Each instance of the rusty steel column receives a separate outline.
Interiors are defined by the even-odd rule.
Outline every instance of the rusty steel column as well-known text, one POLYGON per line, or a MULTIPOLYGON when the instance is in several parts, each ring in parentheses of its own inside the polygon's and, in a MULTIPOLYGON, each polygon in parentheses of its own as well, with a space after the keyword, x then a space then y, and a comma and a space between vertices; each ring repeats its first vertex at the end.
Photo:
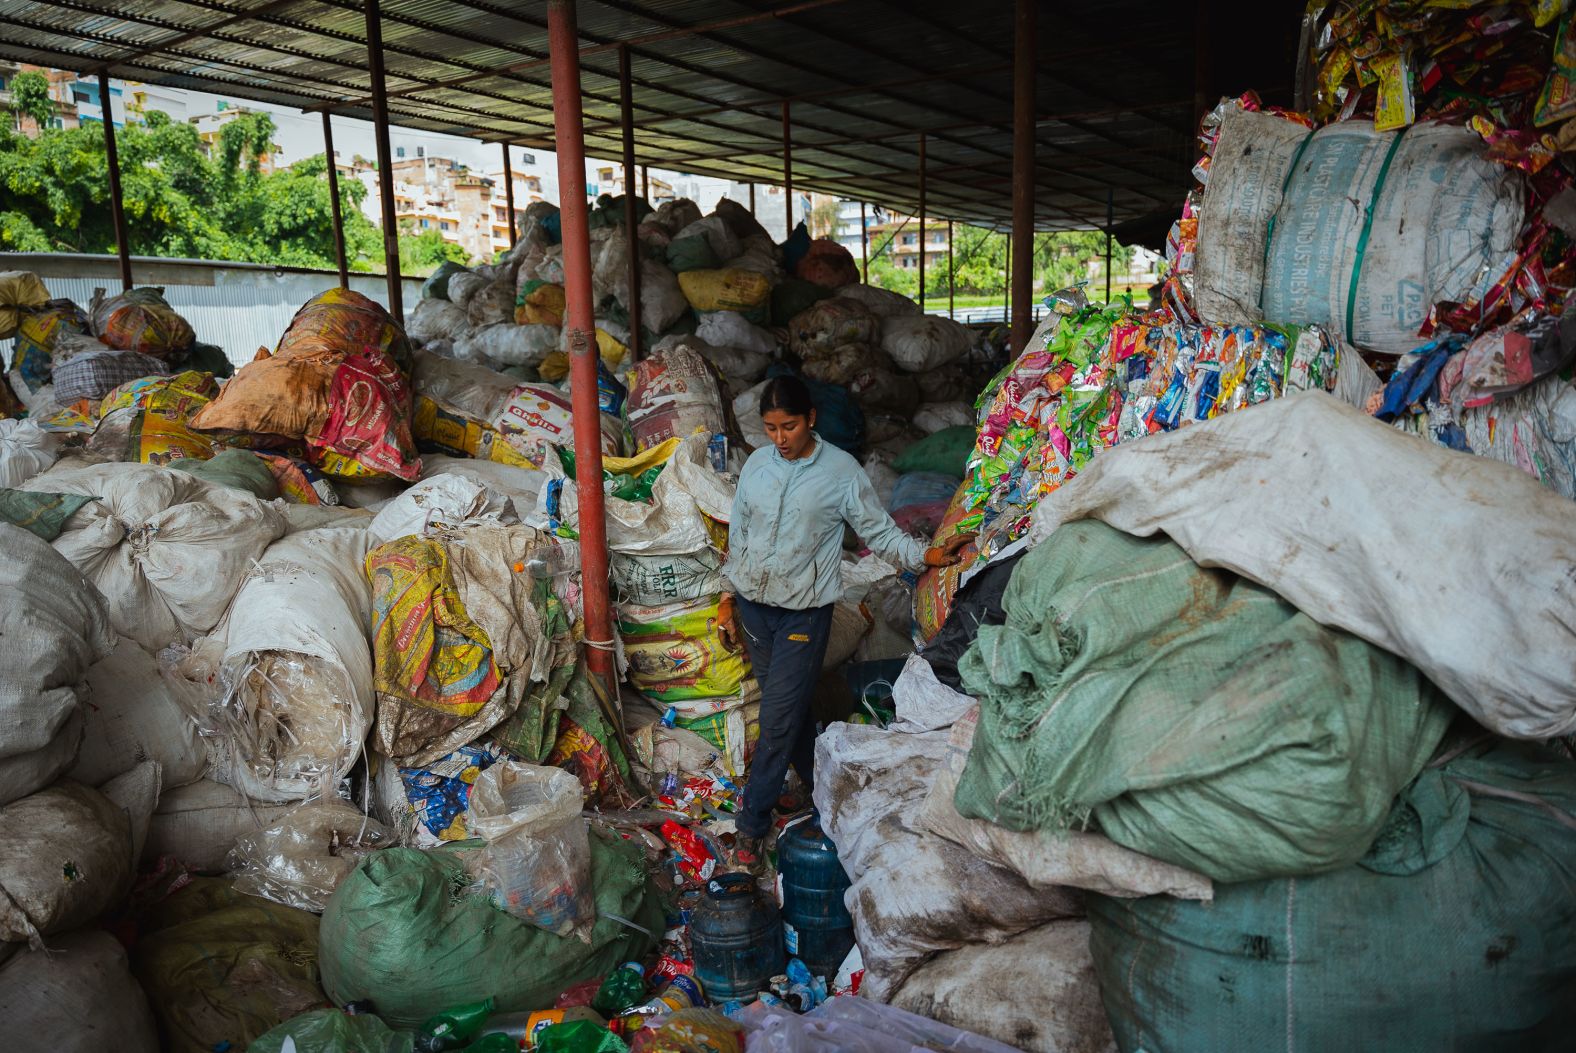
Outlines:
POLYGON ((748 191, 749 211, 753 217, 756 211, 756 184, 752 182, 748 184, 748 191))
POLYGON ((947 253, 949 318, 955 318, 955 264, 953 234, 953 221, 949 220, 947 224, 947 253))
POLYGON ((1105 266, 1106 272, 1106 292, 1105 299, 1108 304, 1111 300, 1112 282, 1111 270, 1112 266, 1113 247, 1112 228, 1114 224, 1114 198, 1113 191, 1108 187, 1106 223, 1105 266))
POLYGON ((869 285, 869 241, 866 223, 866 202, 860 201, 860 228, 862 259, 862 283, 869 285))
POLYGON ((1017 287, 1010 289, 1011 319, 1011 351, 1016 356, 1027 343, 1033 329, 1031 313, 1033 268, 1032 264, 1035 191, 1035 69, 1037 34, 1036 0, 1016 0, 1015 25, 1012 190, 1012 235, 1009 246, 1016 242, 1017 258, 1009 262, 1009 271, 1016 275, 1017 287))
POLYGON ((925 285, 927 240, 926 220, 926 136, 921 132, 918 142, 918 171, 919 241, 918 273, 919 289, 918 303, 922 314, 925 308, 925 285))
POLYGON ((380 201, 386 272, 388 308, 395 321, 403 325, 403 316, 397 224, 392 166, 392 153, 389 142, 387 103, 381 36, 379 0, 366 0, 366 32, 368 51, 368 63, 373 101, 374 129, 379 172, 380 201))
POLYGON ((577 485, 587 667, 605 683, 612 698, 618 697, 612 659, 613 641, 609 592, 609 570, 602 476, 601 427, 597 376, 599 357, 595 334, 587 204, 585 194, 585 155, 575 0, 549 0, 547 12, 556 155, 558 168, 566 300, 565 327, 571 362, 571 393, 577 475, 582 484, 577 485))
POLYGON ((340 288, 348 288, 348 263, 346 253, 341 206, 330 113, 326 109, 322 113, 323 133, 327 166, 328 187, 330 196, 336 259, 340 288))
POLYGON ((650 202, 652 195, 649 170, 649 165, 643 165, 641 169, 642 198, 650 202))
POLYGON ((509 231, 508 238, 511 250, 517 246, 516 216, 512 172, 512 166, 508 143, 502 143, 507 218, 509 231))
MULTIPOLYGON (((1012 276, 1014 272, 1013 259, 1013 234, 1009 232, 1006 239, 1006 269, 1004 289, 1004 322, 1010 318, 1013 302, 1012 276)), ((1021 351, 1020 347, 1012 346, 1012 352, 1015 356, 1021 351)))
POLYGON ((103 120, 112 220, 116 238, 118 263, 124 292, 133 288, 128 229, 125 218, 121 178, 113 119, 113 111, 107 70, 101 69, 98 76, 100 101, 103 120))
POLYGON ((793 198, 790 104, 784 100, 781 109, 785 203, 786 217, 785 240, 793 233, 793 198))
POLYGON ((635 171, 634 129, 630 64, 628 48, 621 44, 618 49, 620 88, 620 107, 622 126, 622 160, 625 177, 624 214, 628 252, 627 260, 629 347, 634 359, 639 360, 643 355, 641 332, 641 259, 635 196, 631 192, 635 171))

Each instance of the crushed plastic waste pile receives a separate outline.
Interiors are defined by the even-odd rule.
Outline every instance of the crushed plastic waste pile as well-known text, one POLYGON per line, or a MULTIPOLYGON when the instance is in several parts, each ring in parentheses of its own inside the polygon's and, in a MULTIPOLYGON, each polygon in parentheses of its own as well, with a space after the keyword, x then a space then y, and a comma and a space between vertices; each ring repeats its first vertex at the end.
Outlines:
POLYGON ((1046 296, 1051 314, 1020 353, 859 279, 847 250, 798 229, 780 246, 735 202, 640 204, 634 240, 611 197, 590 213, 601 478, 584 480, 574 451, 561 228, 552 205, 527 208, 516 247, 492 264, 439 267, 404 320, 346 289, 313 297, 277 341, 236 370, 151 288, 74 305, 27 272, 0 273, 0 339, 14 337, 0 411, 0 999, 15 1032, 63 1049, 218 1051, 1054 1051, 1564 1048, 1576 1023, 1576 593, 1576 325, 1565 312, 1576 269, 1574 12, 1564 3, 1320 2, 1304 18, 1309 106, 1297 113, 1242 94, 1208 114, 1157 304, 1091 303, 1079 287, 1046 296), (745 453, 765 444, 761 386, 788 371, 810 387, 821 438, 856 455, 898 525, 937 544, 969 534, 959 565, 901 574, 848 537, 816 706, 815 784, 783 787, 760 877, 735 867, 736 817, 760 733, 761 684, 719 627, 733 492, 745 453), (614 639, 587 639, 578 487, 604 492, 614 639), (616 686, 587 672, 592 649, 612 652, 616 686))

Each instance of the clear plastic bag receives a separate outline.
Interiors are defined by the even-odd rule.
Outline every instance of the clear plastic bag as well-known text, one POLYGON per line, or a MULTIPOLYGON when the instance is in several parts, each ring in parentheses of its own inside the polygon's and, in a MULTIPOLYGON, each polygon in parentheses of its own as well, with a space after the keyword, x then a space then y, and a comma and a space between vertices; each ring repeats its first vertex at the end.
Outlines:
POLYGON ((574 935, 588 942, 595 915, 595 898, 590 876, 590 852, 586 825, 581 816, 585 795, 576 776, 561 769, 508 761, 492 766, 478 776, 469 796, 467 832, 489 842, 476 856, 477 877, 501 909, 523 921, 561 936, 574 935))
POLYGON ((295 908, 321 913, 338 884, 372 851, 393 845, 396 839, 388 828, 349 803, 335 799, 302 804, 263 830, 239 838, 227 858, 227 866, 236 873, 235 890, 295 908))

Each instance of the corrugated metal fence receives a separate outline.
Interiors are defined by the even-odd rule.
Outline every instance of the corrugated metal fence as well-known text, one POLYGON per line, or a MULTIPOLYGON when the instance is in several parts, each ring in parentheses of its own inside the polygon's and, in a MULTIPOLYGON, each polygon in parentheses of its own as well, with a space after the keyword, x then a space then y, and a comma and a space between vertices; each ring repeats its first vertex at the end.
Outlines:
MULTIPOLYGON (((238 365, 250 362, 259 347, 272 348, 299 307, 313 296, 338 284, 336 272, 239 263, 133 257, 133 275, 137 286, 163 286, 166 300, 190 322, 199 340, 222 347, 231 361, 238 365)), ((0 253, 0 270, 29 270, 41 276, 52 297, 66 297, 86 308, 96 288, 103 288, 109 296, 121 291, 115 258, 91 255, 0 253)), ((387 307, 387 285, 383 275, 351 274, 349 286, 387 307)), ((420 279, 403 280, 404 303, 411 307, 419 300, 420 279)), ((0 341, 8 363, 13 341, 0 341)))

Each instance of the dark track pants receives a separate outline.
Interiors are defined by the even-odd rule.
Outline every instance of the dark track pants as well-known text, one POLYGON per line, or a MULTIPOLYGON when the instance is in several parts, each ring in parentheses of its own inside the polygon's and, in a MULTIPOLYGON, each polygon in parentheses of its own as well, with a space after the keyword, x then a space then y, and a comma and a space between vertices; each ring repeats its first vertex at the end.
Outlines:
POLYGON ((828 643, 833 605, 799 611, 759 604, 737 595, 736 606, 754 673, 762 688, 760 731, 736 828, 745 836, 762 837, 770 827, 773 809, 782 792, 788 766, 791 762, 807 789, 812 788, 815 729, 811 703, 828 643))

